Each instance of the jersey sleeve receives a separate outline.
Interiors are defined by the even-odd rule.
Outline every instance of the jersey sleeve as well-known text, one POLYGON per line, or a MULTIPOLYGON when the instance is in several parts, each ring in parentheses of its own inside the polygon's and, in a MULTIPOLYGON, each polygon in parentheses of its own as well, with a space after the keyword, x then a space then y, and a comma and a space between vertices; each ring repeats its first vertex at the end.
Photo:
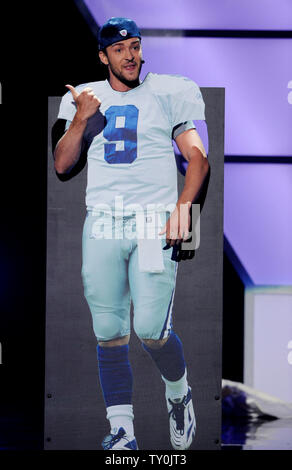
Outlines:
POLYGON ((171 124, 173 128, 177 125, 186 121, 201 120, 205 120, 205 105, 199 86, 191 80, 184 77, 177 76, 173 81, 171 93, 169 95, 169 103, 171 124))
POLYGON ((188 122, 184 122, 177 125, 173 128, 172 137, 174 139, 176 139, 179 135, 187 130, 194 129, 196 129, 196 127, 193 122, 194 121, 186 121, 188 122))
POLYGON ((65 94, 62 98, 60 105, 58 116, 57 118, 60 119, 65 119, 68 121, 72 121, 74 116, 76 112, 76 106, 73 99, 71 92, 69 90, 69 92, 65 94))
POLYGON ((163 111, 168 116, 171 132, 177 126, 188 121, 201 120, 205 120, 205 105, 199 86, 193 81, 181 75, 161 74, 149 73, 147 77, 147 81, 152 91, 158 100, 163 111))

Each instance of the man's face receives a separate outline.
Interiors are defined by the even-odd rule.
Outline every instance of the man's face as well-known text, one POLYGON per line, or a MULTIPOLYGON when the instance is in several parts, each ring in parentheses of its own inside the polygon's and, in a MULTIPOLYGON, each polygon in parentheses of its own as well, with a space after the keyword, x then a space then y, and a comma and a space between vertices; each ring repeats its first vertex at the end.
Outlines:
POLYGON ((109 72, 112 74, 123 83, 127 83, 136 82, 139 77, 141 69, 142 52, 141 45, 139 38, 132 38, 115 43, 106 48, 106 54, 101 51, 100 56, 101 61, 106 65, 109 65, 109 72))

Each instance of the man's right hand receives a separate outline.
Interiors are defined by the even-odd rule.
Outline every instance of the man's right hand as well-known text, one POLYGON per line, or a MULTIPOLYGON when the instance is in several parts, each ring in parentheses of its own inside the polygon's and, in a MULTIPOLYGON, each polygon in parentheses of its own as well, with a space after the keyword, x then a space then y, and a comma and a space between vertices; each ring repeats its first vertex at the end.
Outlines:
POLYGON ((76 113, 81 120, 87 120, 97 112, 101 104, 101 102, 93 92, 92 88, 88 87, 84 88, 79 94, 74 87, 70 85, 65 85, 70 91, 77 106, 77 111, 76 113))

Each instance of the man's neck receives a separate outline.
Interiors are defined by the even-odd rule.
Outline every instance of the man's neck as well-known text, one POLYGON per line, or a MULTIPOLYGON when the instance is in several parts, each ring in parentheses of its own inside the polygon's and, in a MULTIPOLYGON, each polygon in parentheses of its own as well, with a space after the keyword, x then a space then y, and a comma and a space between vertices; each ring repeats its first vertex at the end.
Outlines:
POLYGON ((112 88, 116 91, 122 92, 126 92, 134 88, 135 88, 141 84, 139 77, 138 76, 137 80, 129 82, 125 81, 125 82, 120 81, 118 78, 111 74, 110 75, 109 80, 108 80, 111 87, 112 88))

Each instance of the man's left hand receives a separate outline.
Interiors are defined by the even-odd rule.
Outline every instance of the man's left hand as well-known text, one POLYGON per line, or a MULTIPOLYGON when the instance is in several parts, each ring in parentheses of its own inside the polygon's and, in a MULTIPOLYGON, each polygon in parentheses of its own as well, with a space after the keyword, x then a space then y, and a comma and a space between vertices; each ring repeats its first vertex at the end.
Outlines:
POLYGON ((182 242, 186 243, 191 242, 191 238, 189 233, 191 222, 191 202, 188 202, 184 204, 179 204, 175 209, 167 221, 163 229, 159 234, 160 235, 166 233, 166 246, 162 249, 166 250, 172 248, 173 246, 173 250, 171 259, 175 261, 179 261, 193 258, 196 250, 188 250, 182 249, 182 242))

